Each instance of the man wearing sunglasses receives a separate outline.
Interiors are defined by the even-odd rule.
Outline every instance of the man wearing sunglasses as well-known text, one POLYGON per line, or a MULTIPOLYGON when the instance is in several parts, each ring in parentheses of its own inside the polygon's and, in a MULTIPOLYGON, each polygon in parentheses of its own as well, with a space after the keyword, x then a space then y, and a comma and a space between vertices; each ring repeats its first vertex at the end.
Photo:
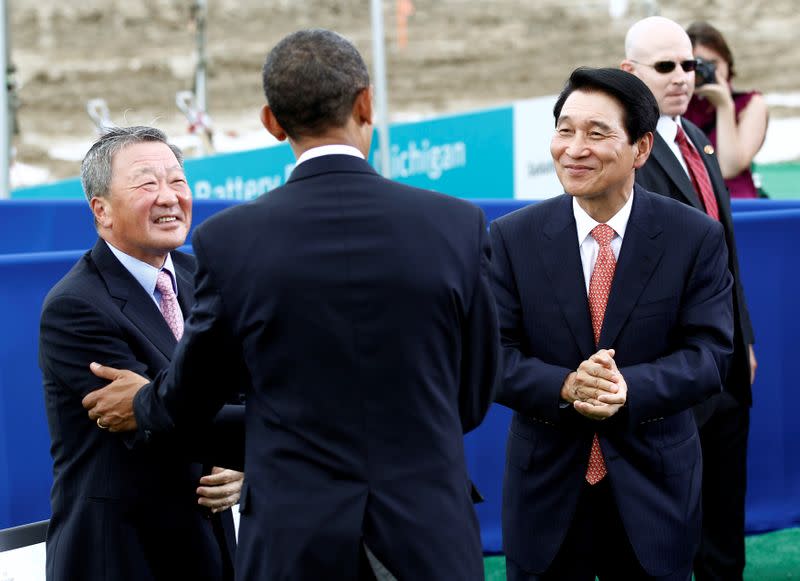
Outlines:
POLYGON ((756 362, 753 349, 754 335, 740 279, 729 197, 714 149, 700 129, 681 117, 687 108, 694 89, 696 64, 690 39, 682 27, 673 21, 662 17, 650 17, 635 23, 627 33, 625 41, 625 58, 620 67, 634 74, 646 83, 656 98, 661 113, 651 156, 645 165, 636 171, 636 182, 648 190, 669 196, 690 205, 720 221, 724 228, 729 254, 729 268, 734 278, 734 352, 723 392, 694 409, 700 433, 704 464, 703 487, 703 537, 695 563, 695 576, 698 581, 709 579, 741 580, 745 562, 744 547, 744 513, 746 478, 746 457, 752 382, 755 374, 756 362))

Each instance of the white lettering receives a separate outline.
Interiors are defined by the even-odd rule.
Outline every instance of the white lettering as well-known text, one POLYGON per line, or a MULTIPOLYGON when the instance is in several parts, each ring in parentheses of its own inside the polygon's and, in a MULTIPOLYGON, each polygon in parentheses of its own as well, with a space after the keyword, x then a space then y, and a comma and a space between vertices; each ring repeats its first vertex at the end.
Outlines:
POLYGON ((194 185, 194 190, 193 195, 194 199, 209 199, 211 196, 212 186, 209 181, 203 180, 198 180, 194 185))
MULTIPOLYGON (((467 145, 461 141, 432 145, 429 139, 423 139, 418 143, 414 141, 408 141, 406 147, 402 148, 397 144, 392 145, 390 151, 390 170, 392 178, 407 178, 419 175, 425 175, 433 180, 438 180, 447 171, 466 166, 467 162, 467 145)), ((376 164, 380 165, 381 150, 377 150, 375 157, 376 164)))
POLYGON ((193 197, 197 200, 213 199, 246 201, 254 199, 273 189, 279 187, 283 182, 280 175, 272 175, 246 180, 240 176, 227 176, 224 183, 213 184, 207 180, 199 180, 194 183, 193 197))

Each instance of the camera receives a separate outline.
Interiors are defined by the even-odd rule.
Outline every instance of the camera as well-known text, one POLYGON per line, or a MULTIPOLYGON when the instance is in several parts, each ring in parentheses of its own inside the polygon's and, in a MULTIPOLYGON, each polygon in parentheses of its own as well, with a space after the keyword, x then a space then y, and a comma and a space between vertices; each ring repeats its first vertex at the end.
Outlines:
POLYGON ((716 83, 716 65, 709 61, 697 57, 697 63, 695 71, 695 86, 697 87, 706 84, 712 84, 716 83))

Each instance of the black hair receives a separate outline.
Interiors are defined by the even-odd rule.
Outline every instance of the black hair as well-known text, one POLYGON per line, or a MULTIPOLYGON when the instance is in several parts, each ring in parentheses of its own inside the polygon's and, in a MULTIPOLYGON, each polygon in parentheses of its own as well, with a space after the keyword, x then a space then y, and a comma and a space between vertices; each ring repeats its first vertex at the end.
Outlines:
POLYGON ((294 139, 306 136, 318 136, 330 128, 345 126, 358 93, 369 87, 370 82, 367 67, 358 51, 352 43, 337 33, 322 29, 309 29, 295 32, 281 40, 268 54, 262 72, 265 97, 275 117, 288 136, 294 139))
POLYGON ((657 101, 647 85, 633 74, 616 68, 599 68, 579 67, 573 71, 558 98, 553 110, 556 124, 566 99, 576 90, 588 92, 602 92, 612 97, 620 103, 624 111, 623 123, 630 143, 633 144, 648 132, 655 132, 660 113, 657 101))

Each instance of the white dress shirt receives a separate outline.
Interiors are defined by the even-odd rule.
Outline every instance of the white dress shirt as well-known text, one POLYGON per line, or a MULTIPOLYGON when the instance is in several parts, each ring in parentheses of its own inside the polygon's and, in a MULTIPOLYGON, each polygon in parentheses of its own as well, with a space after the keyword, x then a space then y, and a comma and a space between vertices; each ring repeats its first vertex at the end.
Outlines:
POLYGON ((327 155, 349 155, 363 159, 365 158, 361 151, 352 146, 340 144, 336 144, 332 145, 325 145, 312 148, 303 152, 297 160, 295 167, 310 159, 327 155))
MULTIPOLYGON (((600 223, 596 221, 578 205, 577 199, 573 197, 573 211, 577 229, 577 233, 586 291, 588 296, 591 275, 595 265, 599 251, 599 244, 590 232, 600 223)), ((611 242, 611 247, 615 257, 618 261, 625 232, 630 215, 634 196, 633 191, 624 205, 606 224, 614 230, 615 235, 611 242)))
POLYGON ((673 118, 663 114, 659 119, 657 125, 657 132, 664 140, 683 168, 687 175, 691 179, 687 166, 679 147, 675 140, 676 138, 678 125, 680 124, 680 117, 673 118))
POLYGON ((165 262, 161 269, 156 268, 151 265, 146 263, 123 252, 106 241, 106 243, 111 251, 123 265, 139 283, 153 300, 160 309, 161 292, 156 289, 156 285, 158 274, 161 270, 167 271, 170 276, 176 297, 178 294, 178 290, 173 262, 170 254, 167 254, 165 262))

